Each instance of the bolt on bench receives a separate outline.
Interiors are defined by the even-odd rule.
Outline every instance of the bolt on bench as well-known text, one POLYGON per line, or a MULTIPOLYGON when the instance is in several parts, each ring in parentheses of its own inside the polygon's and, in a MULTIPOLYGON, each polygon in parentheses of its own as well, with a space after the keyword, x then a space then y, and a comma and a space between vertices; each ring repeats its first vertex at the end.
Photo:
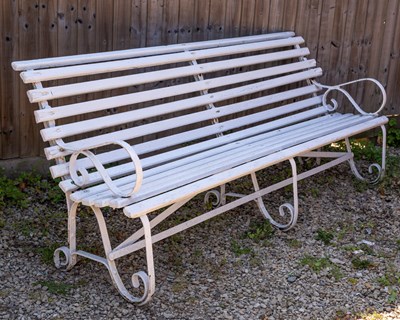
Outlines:
POLYGON ((384 124, 389 120, 377 114, 383 109, 386 99, 385 90, 379 82, 369 78, 350 82, 335 86, 324 86, 315 81, 323 73, 314 60, 305 58, 309 53, 302 38, 291 32, 269 34, 128 50, 14 62, 11 67, 20 72, 23 82, 33 84, 33 89, 27 92, 30 102, 40 105, 35 112, 36 123, 43 123, 42 138, 50 145, 44 149, 47 159, 56 161, 50 169, 53 178, 62 178, 60 186, 66 195, 68 207, 68 247, 60 247, 53 253, 56 266, 71 269, 81 256, 100 262, 106 266, 115 285, 124 298, 132 302, 147 303, 155 291, 155 277, 152 247, 154 243, 245 203, 255 200, 262 214, 276 227, 286 231, 295 225, 298 214, 297 181, 347 161, 356 178, 365 179, 357 169, 354 162, 349 137, 380 126, 383 132, 382 165, 374 164, 368 168, 378 176, 370 182, 377 182, 384 174, 386 137, 384 124), (76 243, 76 217, 78 205, 90 206, 97 218, 105 251, 105 258, 78 249, 76 243), (152 234, 152 229, 201 192, 207 192, 205 198, 216 196, 215 207, 208 212, 157 234, 152 234), (121 208, 127 218, 140 219, 143 226, 115 248, 111 246, 102 207, 121 208), (376 113, 365 113, 343 87, 359 81, 372 81, 382 92, 382 104, 376 113), (140 271, 132 275, 132 289, 128 290, 122 282, 116 267, 116 260, 142 248, 146 250, 147 272, 140 271), (284 223, 273 220, 263 203, 262 196, 289 185, 293 186, 293 204, 286 203, 279 206, 279 213, 289 221, 284 223), (262 169, 289 160, 293 177, 260 189, 256 173, 262 169), (255 192, 245 195, 226 191, 226 184, 244 176, 250 176, 255 192), (295 157, 328 158, 333 159, 298 175, 295 157), (337 101, 327 97, 332 91, 341 92, 354 108, 355 114, 343 114, 336 111, 340 107, 337 101), (319 148, 344 139, 348 152, 324 152, 319 148), (139 295, 132 295, 132 290, 139 290, 139 295))

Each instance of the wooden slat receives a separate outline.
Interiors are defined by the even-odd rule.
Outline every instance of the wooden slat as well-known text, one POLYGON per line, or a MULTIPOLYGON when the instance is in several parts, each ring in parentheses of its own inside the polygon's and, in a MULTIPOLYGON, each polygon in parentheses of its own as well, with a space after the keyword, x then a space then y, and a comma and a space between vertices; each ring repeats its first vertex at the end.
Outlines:
MULTIPOLYGON (((265 124, 254 127, 213 139, 197 143, 193 145, 183 147, 177 150, 170 151, 160 154, 142 159, 141 162, 144 169, 149 169, 144 171, 145 177, 163 172, 172 168, 184 165, 212 155, 216 153, 221 153, 247 144, 252 143, 281 134, 289 133, 290 131, 305 127, 321 121, 321 118, 316 118, 306 122, 302 122, 283 128, 278 131, 269 131, 265 124), (258 129, 258 134, 254 134, 258 129)), ((107 171, 111 177, 117 177, 126 175, 133 172, 132 165, 128 163, 120 165, 107 169, 107 171)), ((69 179, 59 183, 64 192, 74 191, 79 188, 69 179)), ((96 172, 89 175, 88 185, 102 182, 101 176, 96 172)), ((105 191, 109 188, 104 185, 99 185, 91 188, 86 191, 92 194, 98 191, 105 191)), ((131 181, 131 177, 124 177, 115 181, 119 185, 123 185, 131 181)), ((82 198, 86 195, 82 194, 82 198)), ((75 197, 79 196, 76 193, 75 197)))
MULTIPOLYGON (((307 79, 311 73, 312 74, 320 73, 320 70, 316 69, 307 71, 292 75, 279 78, 279 82, 274 79, 261 82, 241 87, 193 98, 191 99, 200 102, 204 99, 209 98, 208 101, 219 101, 233 98, 277 87, 282 84, 298 82, 294 80, 308 75, 307 79)), ((130 129, 123 130, 81 140, 70 143, 69 146, 74 149, 89 148, 107 142, 118 140, 125 140, 132 139, 139 136, 139 131, 137 128, 128 128, 130 129)), ((170 103, 172 104, 181 104, 183 109, 188 107, 183 104, 182 100, 170 103)), ((45 134, 43 134, 43 139, 46 140, 45 134)), ((162 131, 162 127, 158 129, 162 131)))
POLYGON ((140 215, 165 207, 179 201, 195 196, 195 195, 233 180, 277 163, 295 156, 300 153, 313 150, 326 145, 327 141, 338 141, 350 135, 359 133, 371 128, 378 126, 387 122, 387 118, 381 117, 355 126, 351 128, 344 129, 299 145, 288 148, 283 152, 269 155, 218 174, 216 174, 206 179, 200 180, 189 185, 174 189, 173 191, 164 193, 131 206, 124 208, 124 213, 129 217, 140 215))
MULTIPOLYGON (((245 94, 247 87, 253 88, 257 85, 250 85, 244 87, 226 90, 197 97, 178 100, 177 101, 154 106, 143 109, 135 110, 101 117, 93 118, 89 120, 79 121, 73 123, 47 128, 41 131, 42 136, 45 141, 53 140, 105 128, 136 121, 182 110, 200 106, 205 102, 213 103, 231 98, 230 93, 232 93, 232 97, 245 94)), ((262 77, 276 75, 276 73, 271 73, 272 70, 262 69, 258 71, 250 72, 253 76, 246 79, 253 80, 262 77)), ((304 62, 294 63, 298 66, 291 66, 287 65, 287 72, 297 71, 297 67, 303 69, 304 62)), ((274 81, 279 85, 281 79, 267 80, 271 85, 274 81)), ((285 68, 270 68, 281 72, 285 70, 285 68)), ((213 112, 221 112, 220 108, 213 112)), ((218 84, 223 84, 223 78, 218 84)))
MULTIPOLYGON (((231 84, 239 83, 248 79, 256 79, 265 76, 267 70, 261 69, 261 71, 256 71, 213 79, 201 81, 193 83, 174 86, 174 91, 169 88, 165 88, 155 89, 151 91, 151 95, 146 91, 98 100, 94 102, 90 101, 77 104, 73 104, 47 110, 39 110, 35 111, 36 122, 48 121, 81 114, 93 112, 110 108, 117 108, 121 106, 140 103, 177 95, 203 90, 205 90, 231 84)), ((308 60, 302 65, 306 68, 312 68, 315 64, 315 60, 308 60)), ((273 69, 269 69, 270 75, 280 73, 283 69, 273 69)), ((207 104, 212 95, 201 98, 207 104)), ((314 77, 318 76, 318 71, 313 74, 311 73, 306 74, 310 77, 314 77)), ((289 81, 291 83, 290 79, 284 78, 284 81, 289 81)), ((294 81, 300 81, 304 78, 300 78, 294 81)), ((146 110, 152 110, 150 107, 146 110)), ((296 65, 300 68, 300 64, 296 65)), ((215 99, 215 95, 211 98, 215 99)), ((289 64, 287 68, 291 67, 289 64)), ((197 97, 195 99, 201 99, 197 97)))
POLYGON ((0 159, 16 158, 20 156, 20 136, 24 129, 21 130, 19 118, 20 120, 21 96, 26 102, 26 92, 21 95, 20 86, 22 85, 16 75, 9 66, 9 62, 19 58, 19 37, 18 37, 20 25, 17 18, 19 10, 18 2, 4 1, 0 1, 0 32, 1 36, 0 41, 0 53, 2 64, 0 71, 0 123, 1 127, 0 142, 0 159))
POLYGON ((61 57, 40 59, 25 61, 16 61, 11 64, 14 70, 18 71, 72 65, 91 63, 102 61, 108 61, 146 56, 160 54, 164 54, 178 52, 183 52, 187 50, 196 50, 204 48, 208 48, 225 46, 255 42, 272 40, 285 38, 294 36, 294 32, 280 32, 261 35, 237 38, 213 40, 191 43, 166 46, 149 47, 137 49, 123 50, 99 53, 89 54, 84 57, 80 55, 73 55, 66 57, 61 57))
MULTIPOLYGON (((38 56, 40 52, 39 43, 40 43, 39 32, 39 5, 36 1, 20 0, 19 3, 19 12, 24 12, 19 17, 20 26, 18 35, 12 35, 19 40, 19 46, 20 50, 19 55, 22 59, 31 59, 38 56), (22 51, 21 48, 29 48, 29 50, 22 51)), ((19 145, 19 152, 20 156, 25 157, 29 156, 32 152, 39 153, 40 147, 40 139, 37 128, 32 122, 32 113, 37 107, 31 104, 30 105, 25 98, 20 100, 20 109, 19 120, 20 126, 25 129, 20 136, 19 145)), ((20 96, 24 95, 27 88, 24 86, 20 86, 20 96)))
MULTIPOLYGON (((277 145, 282 145, 282 141, 290 141, 296 145, 294 139, 298 139, 306 129, 313 128, 311 131, 320 133, 332 129, 332 126, 353 124, 364 120, 361 119, 355 119, 351 114, 343 117, 333 116, 327 116, 309 121, 300 123, 245 139, 241 139, 232 143, 223 145, 217 148, 209 148, 204 151, 185 158, 179 159, 144 171, 146 185, 142 189, 152 190, 158 180, 160 185, 175 183, 179 187, 179 181, 191 181, 194 173, 206 167, 203 174, 207 175, 211 175, 210 171, 215 170, 215 166, 232 166, 232 161, 249 161, 254 153, 262 150, 263 148, 266 153, 275 151, 277 145), (169 178, 174 175, 178 176, 174 179, 169 178), (181 174, 185 171, 185 175, 181 174)), ((87 203, 93 203, 98 200, 103 201, 108 201, 115 198, 109 191, 106 185, 102 184, 100 185, 77 191, 73 195, 75 201, 80 201, 84 200, 87 203)), ((116 185, 125 189, 131 183, 135 182, 136 177, 131 175, 115 180, 116 185)), ((144 198, 149 195, 148 191, 142 190, 141 194, 136 196, 144 198)))
MULTIPOLYGON (((241 127, 245 121, 250 120, 254 123, 268 119, 271 115, 267 113, 263 113, 263 118, 255 116, 247 116, 247 118, 241 119, 233 119, 224 122, 222 127, 220 124, 214 124, 204 127, 165 137, 155 140, 142 143, 134 146, 135 151, 138 155, 145 154, 153 151, 160 150, 160 145, 165 148, 196 140, 219 133, 241 127)), ((246 129, 246 133, 252 135, 268 130, 272 130, 285 125, 313 118, 326 113, 325 108, 320 107, 306 111, 281 119, 271 122, 267 125, 257 126, 253 129, 246 129)), ((99 154, 98 159, 104 164, 122 160, 128 158, 124 151, 115 150, 107 153, 99 154)), ((68 164, 64 163, 51 167, 52 176, 57 177, 62 176, 68 173, 68 164)), ((93 166, 88 159, 83 159, 78 162, 82 167, 91 168, 93 166)), ((69 152, 64 150, 63 155, 67 154, 69 152)), ((58 151, 53 148, 54 153, 58 151)), ((245 135, 245 133, 241 133, 241 135, 245 135)))
POLYGON ((164 70, 148 72, 143 74, 132 75, 92 81, 83 82, 55 87, 50 87, 43 89, 39 89, 29 90, 27 94, 31 102, 39 102, 93 92, 116 89, 141 84, 187 76, 212 72, 233 68, 268 62, 294 58, 310 54, 307 48, 302 48, 273 53, 263 54, 249 57, 226 60, 223 64, 219 62, 212 62, 171 69, 167 72, 164 70))
MULTIPOLYGON (((322 120, 319 125, 312 126, 313 130, 304 130, 294 131, 275 137, 271 142, 267 139, 258 143, 245 145, 241 148, 234 149, 172 170, 151 177, 144 182, 140 191, 135 195, 129 198, 121 198, 113 196, 108 190, 102 193, 95 193, 82 199, 83 205, 108 206, 115 208, 124 207, 131 204, 168 191, 204 178, 208 179, 213 175, 225 172, 234 167, 239 166, 265 156, 272 153, 279 157, 286 153, 284 150, 289 149, 294 146, 307 142, 314 144, 314 141, 343 130, 347 130, 352 132, 352 128, 370 122, 373 117, 369 117, 369 122, 366 117, 354 116, 349 120, 340 118, 335 122, 327 123, 322 120)), ((122 190, 129 189, 129 184, 121 187, 122 190)), ((72 194, 71 197, 74 201, 78 201, 72 194)), ((324 144, 330 143, 329 139, 326 139, 324 144)))
POLYGON ((126 60, 98 63, 81 66, 73 66, 39 70, 31 70, 23 72, 20 75, 24 83, 29 83, 52 80, 111 72, 140 68, 183 62, 233 54, 238 54, 248 52, 253 52, 270 49, 293 46, 297 44, 302 44, 305 40, 301 37, 292 37, 292 38, 263 42, 252 43, 243 45, 238 45, 220 48, 206 49, 195 51, 188 51, 180 53, 175 53, 150 57, 146 57, 126 60))
MULTIPOLYGON (((242 110, 252 108, 256 108, 263 105, 270 103, 275 103, 283 100, 289 97, 291 98, 305 94, 305 90, 301 90, 302 93, 300 93, 300 89, 295 89, 290 92, 286 96, 282 94, 275 94, 270 96, 264 97, 259 98, 248 101, 244 101, 236 103, 232 105, 220 108, 221 110, 225 110, 229 112, 229 109, 238 110, 242 110)), ((311 105, 316 105, 321 103, 321 97, 315 97, 313 98, 304 100, 265 111, 263 114, 267 115, 271 118, 281 116, 293 112, 297 112, 311 105)), ((107 155, 98 154, 100 161, 112 159, 111 157, 104 157, 107 155)), ((90 164, 89 162, 83 163, 84 161, 78 160, 79 165, 85 167, 90 164)), ((211 117, 214 116, 212 113, 218 110, 206 110, 202 113, 211 113, 211 117)), ((140 148, 136 151, 140 153, 139 154, 143 153, 141 149, 141 145, 136 145, 135 149, 140 148)), ((66 173, 67 165, 65 164, 61 164, 61 167, 65 169, 63 172, 66 173)), ((316 92, 310 85, 308 93, 316 92)), ((203 133, 207 136, 207 130, 203 133)), ((121 160, 120 156, 116 157, 121 160)), ((263 115, 264 120, 267 119, 263 115)), ((188 132, 188 136, 190 136, 190 132, 188 132)), ((223 114, 223 111, 219 112, 223 114)))

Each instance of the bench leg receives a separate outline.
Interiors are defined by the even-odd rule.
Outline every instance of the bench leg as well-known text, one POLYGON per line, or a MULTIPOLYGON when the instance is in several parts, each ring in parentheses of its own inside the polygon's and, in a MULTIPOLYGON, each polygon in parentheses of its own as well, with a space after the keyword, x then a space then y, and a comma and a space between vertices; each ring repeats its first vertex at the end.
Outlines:
MULTIPOLYGON (((351 170, 357 179, 367 182, 371 184, 375 184, 379 182, 383 178, 385 170, 386 156, 386 129, 384 125, 381 126, 382 134, 382 165, 375 163, 371 164, 368 169, 369 174, 373 174, 376 170, 376 177, 369 179, 366 178, 360 173, 355 164, 354 158, 348 159, 350 166, 351 170)), ((345 138, 345 142, 347 150, 347 152, 351 153, 351 146, 349 138, 345 138)))
MULTIPOLYGON (((106 257, 106 259, 97 258, 93 259, 103 263, 108 269, 114 285, 125 299, 131 302, 142 304, 148 303, 155 290, 155 278, 153 257, 151 233, 151 229, 149 220, 147 215, 140 217, 143 225, 144 230, 146 254, 148 273, 141 271, 133 274, 131 278, 132 285, 135 289, 140 287, 140 279, 143 284, 143 293, 141 296, 137 297, 131 294, 125 286, 118 272, 115 260, 110 260, 109 255, 112 251, 111 245, 104 217, 100 209, 96 207, 92 207, 99 225, 101 235, 106 257)), ((94 258, 89 256, 88 256, 90 258, 94 258)))
POLYGON ((77 262, 76 245, 76 219, 77 209, 79 204, 71 201, 69 198, 69 194, 67 194, 68 219, 68 239, 69 247, 64 246, 56 249, 54 253, 54 263, 57 268, 64 268, 68 270, 72 269, 77 262), (60 258, 60 252, 65 256, 65 260, 63 262, 60 258))
MULTIPOLYGON (((279 212, 282 218, 285 216, 286 212, 288 212, 290 216, 290 221, 286 224, 279 223, 273 219, 266 208, 261 196, 258 199, 257 197, 256 202, 262 214, 270 221, 272 225, 279 229, 283 231, 287 231, 294 227, 297 221, 298 215, 298 189, 297 184, 298 180, 297 173, 297 167, 294 159, 292 157, 289 161, 291 165, 292 169, 293 185, 293 194, 294 200, 293 204, 287 203, 282 204, 279 208, 279 212)), ((252 173, 251 176, 254 188, 256 192, 260 190, 256 175, 255 173, 252 173)))
POLYGON ((213 207, 217 207, 222 206, 226 204, 226 185, 224 184, 220 186, 220 191, 216 190, 211 190, 206 193, 204 197, 204 203, 206 204, 210 203, 210 197, 214 197, 216 199, 213 201, 211 201, 211 203, 213 207))

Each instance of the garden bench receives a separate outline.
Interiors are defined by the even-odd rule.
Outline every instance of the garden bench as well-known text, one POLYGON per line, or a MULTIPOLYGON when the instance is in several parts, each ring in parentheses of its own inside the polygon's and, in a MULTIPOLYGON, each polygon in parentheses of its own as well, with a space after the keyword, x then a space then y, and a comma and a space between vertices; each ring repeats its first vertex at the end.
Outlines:
POLYGON ((310 53, 301 38, 290 31, 270 34, 98 53, 13 62, 12 66, 21 76, 24 83, 32 84, 34 88, 27 92, 30 102, 40 104, 35 113, 36 122, 44 125, 40 135, 50 145, 44 149, 47 160, 56 160, 50 169, 53 178, 61 178, 60 187, 65 192, 68 206, 68 247, 57 248, 54 255, 56 266, 71 269, 81 256, 100 262, 106 266, 116 287, 125 298, 133 302, 146 303, 154 293, 155 285, 152 244, 245 203, 255 201, 263 215, 277 228, 287 231, 296 224, 298 213, 297 181, 347 161, 357 178, 366 179, 358 172, 353 159, 349 137, 377 127, 383 130, 382 165, 372 164, 369 169, 377 174, 375 182, 381 178, 385 169, 386 117, 377 115, 385 105, 386 95, 383 86, 374 79, 363 79, 329 87, 315 81, 322 73, 315 60, 305 58, 310 53), (105 258, 76 248, 76 218, 78 205, 90 206, 97 218, 105 251, 105 258), (142 227, 116 247, 112 248, 102 211, 104 207, 121 208, 126 217, 141 220, 142 227), (207 201, 212 195, 214 206, 208 212, 159 233, 152 234, 152 229, 194 197, 204 192, 207 201), (378 112, 366 113, 343 87, 359 81, 372 81, 381 91, 383 100, 378 112), (142 248, 146 250, 147 272, 139 271, 132 276, 132 288, 126 289, 117 270, 115 260, 142 248), (289 185, 293 185, 293 204, 286 203, 279 206, 279 213, 289 221, 273 220, 263 203, 262 196, 289 185), (256 174, 259 170, 289 160, 293 177, 260 189, 256 174), (246 195, 226 191, 226 184, 244 176, 250 176, 255 191, 246 195), (339 103, 327 97, 333 92, 341 92, 354 108, 355 114, 338 113, 339 103), (298 174, 295 158, 330 158, 330 161, 317 161, 315 167, 298 174), (321 147, 344 139, 347 152, 322 151, 321 147))

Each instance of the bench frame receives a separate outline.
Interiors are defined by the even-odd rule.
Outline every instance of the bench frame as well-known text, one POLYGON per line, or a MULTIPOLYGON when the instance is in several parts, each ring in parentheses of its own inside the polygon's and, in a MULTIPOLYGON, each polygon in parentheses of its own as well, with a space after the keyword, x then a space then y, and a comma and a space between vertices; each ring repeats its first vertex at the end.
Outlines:
MULTIPOLYGON (((104 216, 100 208, 91 206, 99 227, 105 252, 105 258, 82 250, 78 250, 76 241, 77 211, 79 204, 70 198, 71 192, 66 193, 68 212, 68 240, 69 246, 63 246, 54 251, 54 261, 57 268, 72 269, 78 260, 78 256, 84 257, 102 263, 108 270, 115 286, 123 297, 129 301, 141 304, 148 303, 155 291, 155 276, 152 244, 157 242, 230 210, 251 201, 255 201, 262 215, 275 227, 283 231, 288 231, 296 224, 298 216, 298 181, 302 180, 344 162, 348 162, 352 171, 356 178, 371 183, 376 183, 383 177, 385 169, 386 145, 386 130, 384 124, 376 123, 382 129, 382 164, 373 164, 369 166, 369 174, 376 173, 376 177, 371 180, 364 178, 355 165, 354 156, 352 152, 349 137, 365 130, 343 132, 335 136, 336 141, 345 139, 346 152, 326 152, 319 149, 325 145, 324 139, 314 139, 311 148, 299 150, 295 147, 284 150, 292 171, 292 177, 261 189, 258 182, 256 172, 262 169, 283 161, 274 159, 273 155, 269 157, 269 164, 254 160, 254 170, 245 174, 250 174, 254 190, 251 194, 240 194, 226 191, 226 183, 245 175, 239 174, 234 179, 226 178, 221 173, 213 183, 216 189, 198 190, 190 196, 183 196, 150 221, 147 214, 127 215, 131 218, 140 218, 142 227, 116 247, 112 248, 104 216), (195 196, 207 190, 204 199, 207 203, 213 198, 213 209, 196 217, 156 234, 152 234, 152 229, 170 216, 183 206, 195 196), (131 294, 122 281, 116 265, 117 259, 144 248, 146 250, 147 272, 139 271, 133 274, 131 278, 131 285, 135 288, 143 287, 141 295, 137 296, 131 294), (293 186, 293 204, 285 203, 279 206, 279 214, 289 221, 285 224, 275 221, 270 214, 261 197, 289 185, 293 186), (302 163, 302 158, 315 158, 317 166, 307 171, 298 173, 295 157, 302 163), (329 158, 333 160, 320 164, 320 158, 329 158)), ((386 102, 386 94, 382 85, 374 79, 366 78, 334 86, 325 86, 313 80, 308 82, 326 90, 323 96, 323 105, 329 113, 335 111, 338 107, 338 103, 333 99, 327 102, 328 96, 332 91, 337 91, 343 94, 353 106, 356 111, 363 115, 376 116, 383 108, 386 102), (379 110, 373 113, 367 113, 357 104, 344 87, 362 81, 371 81, 382 91, 383 100, 379 110)), ((73 151, 70 161, 70 175, 76 185, 84 185, 88 172, 77 165, 76 161, 79 155, 83 154, 91 160, 113 193, 127 198, 139 189, 142 181, 142 170, 139 158, 130 145, 123 141, 111 141, 122 147, 129 155, 136 168, 137 178, 135 185, 129 192, 123 192, 116 187, 101 163, 96 159, 96 155, 89 150, 72 149, 59 138, 55 144, 66 150, 73 151)), ((41 109, 51 108, 46 101, 38 103, 41 109)), ((43 88, 41 82, 37 82, 32 85, 37 89, 43 88)), ((23 71, 23 62, 20 67, 13 65, 14 69, 23 71)), ((195 80, 203 80, 203 76, 199 73, 195 80)), ((298 44, 294 47, 300 48, 298 44)))

